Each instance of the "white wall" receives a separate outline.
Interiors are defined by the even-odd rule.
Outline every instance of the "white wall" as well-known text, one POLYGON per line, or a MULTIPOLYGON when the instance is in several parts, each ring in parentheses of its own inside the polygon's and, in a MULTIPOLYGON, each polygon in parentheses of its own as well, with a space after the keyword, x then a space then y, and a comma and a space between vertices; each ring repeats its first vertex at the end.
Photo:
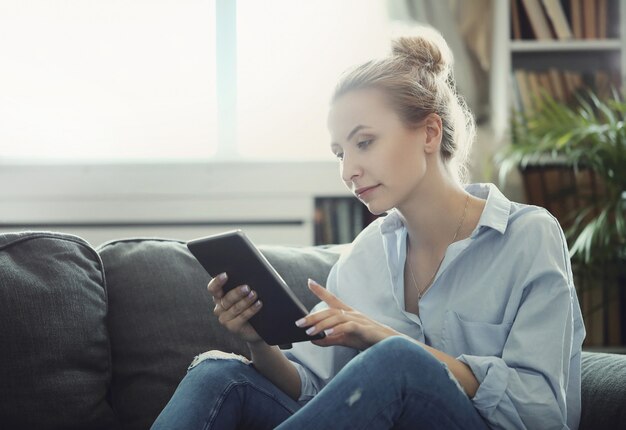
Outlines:
POLYGON ((94 245, 116 238, 135 236, 158 236, 185 240, 228 229, 242 227, 255 243, 305 245, 313 245, 313 197, 317 195, 351 195, 339 178, 338 162, 245 163, 221 163, 84 165, 0 165, 0 223, 16 224, 7 228, 0 228, 1 232, 31 229, 64 231, 81 236, 94 245), (199 223, 232 219, 233 225, 203 226, 157 226, 133 227, 115 226, 116 223, 199 223), (288 220, 302 223, 298 225, 249 226, 236 223, 243 220, 256 221, 288 220), (84 223, 107 224, 111 226, 89 227, 79 225, 84 223), (58 223, 69 224, 63 228, 58 223))

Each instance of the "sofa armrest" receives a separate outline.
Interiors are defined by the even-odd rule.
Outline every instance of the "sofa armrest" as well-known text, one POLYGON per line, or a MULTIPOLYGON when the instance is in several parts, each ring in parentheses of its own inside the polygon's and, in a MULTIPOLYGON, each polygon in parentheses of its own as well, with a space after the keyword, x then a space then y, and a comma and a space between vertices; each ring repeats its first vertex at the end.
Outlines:
POLYGON ((613 354, 596 352, 583 351, 581 357, 581 417, 579 430, 585 430, 605 428, 622 428, 626 423, 626 355, 613 354))

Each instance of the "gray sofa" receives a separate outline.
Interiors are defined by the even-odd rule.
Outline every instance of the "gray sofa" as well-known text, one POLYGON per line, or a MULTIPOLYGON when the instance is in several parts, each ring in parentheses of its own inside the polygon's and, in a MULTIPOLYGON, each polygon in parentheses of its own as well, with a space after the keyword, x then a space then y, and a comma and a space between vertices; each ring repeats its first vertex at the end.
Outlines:
MULTIPOLYGON (((206 289, 210 277, 188 252, 183 241, 154 238, 138 238, 110 241, 95 248, 79 237, 55 232, 17 232, 0 235, 0 420, 1 429, 49 429, 68 428, 91 429, 147 429, 170 398, 194 356, 209 349, 219 349, 250 356, 246 346, 220 326, 212 312, 213 304, 206 289)), ((623 428, 626 422, 626 356, 584 352, 582 376, 583 410, 580 429, 623 428)), ((298 247, 259 245, 260 249, 309 309, 319 301, 306 287, 306 277, 324 280, 344 245, 298 247)))

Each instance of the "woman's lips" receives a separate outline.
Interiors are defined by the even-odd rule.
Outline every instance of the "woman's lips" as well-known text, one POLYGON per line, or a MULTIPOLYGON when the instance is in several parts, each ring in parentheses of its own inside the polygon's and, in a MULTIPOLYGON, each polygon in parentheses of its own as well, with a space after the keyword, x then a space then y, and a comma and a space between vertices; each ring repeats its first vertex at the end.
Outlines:
POLYGON ((380 184, 373 187, 367 189, 357 195, 358 198, 363 198, 361 197, 369 196, 371 193, 372 192, 377 189, 380 184))

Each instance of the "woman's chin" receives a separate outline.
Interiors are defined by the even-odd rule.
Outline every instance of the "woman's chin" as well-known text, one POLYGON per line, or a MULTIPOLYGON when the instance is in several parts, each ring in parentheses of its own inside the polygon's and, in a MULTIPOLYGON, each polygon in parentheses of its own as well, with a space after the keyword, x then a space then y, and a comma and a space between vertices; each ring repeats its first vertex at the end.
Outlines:
POLYGON ((381 204, 378 202, 373 201, 365 203, 365 205, 372 214, 376 216, 379 216, 383 214, 393 208, 392 206, 381 204))

